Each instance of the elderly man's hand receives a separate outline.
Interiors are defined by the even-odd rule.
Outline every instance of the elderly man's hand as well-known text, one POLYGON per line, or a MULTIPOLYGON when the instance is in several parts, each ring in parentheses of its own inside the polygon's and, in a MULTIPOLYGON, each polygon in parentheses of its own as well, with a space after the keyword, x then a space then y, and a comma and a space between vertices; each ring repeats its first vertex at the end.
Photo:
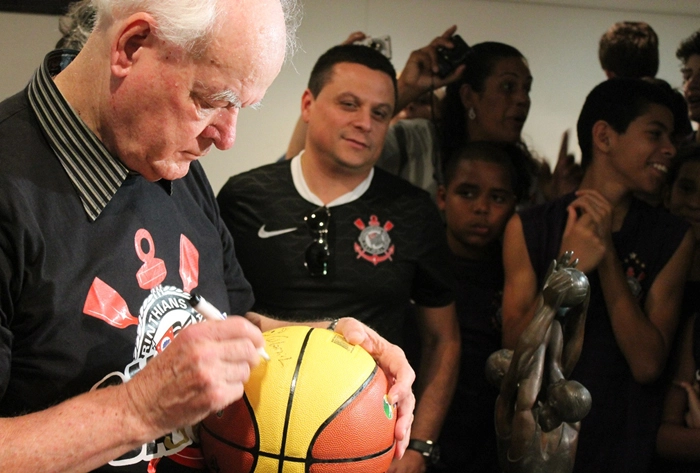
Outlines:
POLYGON ((125 385, 132 411, 141 418, 145 429, 154 433, 153 438, 181 427, 195 424, 211 413, 229 405, 242 397, 244 384, 249 378, 251 370, 261 361, 256 347, 264 347, 264 339, 259 329, 243 317, 230 317, 225 320, 196 324, 183 329, 167 348, 152 360, 125 385))
POLYGON ((377 363, 384 371, 391 385, 388 395, 389 402, 397 405, 397 420, 395 428, 395 434, 397 445, 395 452, 395 457, 402 458, 410 439, 410 430, 413 419, 413 413, 416 403, 411 387, 415 379, 415 374, 408 362, 402 349, 390 343, 370 328, 355 319, 349 318, 341 318, 336 326, 335 331, 343 335, 348 342, 362 347, 370 353, 377 363))

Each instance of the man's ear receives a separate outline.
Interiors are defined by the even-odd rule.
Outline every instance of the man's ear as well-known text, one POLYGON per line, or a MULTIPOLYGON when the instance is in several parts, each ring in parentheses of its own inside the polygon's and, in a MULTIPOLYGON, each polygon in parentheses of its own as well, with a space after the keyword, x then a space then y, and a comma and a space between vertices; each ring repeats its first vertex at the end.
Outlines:
POLYGON ((447 192, 446 187, 443 185, 439 185, 437 189, 436 199, 436 203, 440 211, 445 211, 447 192))
POLYGON ((311 91, 307 88, 304 92, 302 96, 301 103, 301 117, 304 122, 308 123, 310 119, 311 109, 315 103, 315 99, 311 91))
POLYGON ((606 122, 600 119, 599 121, 595 122, 592 129, 593 147, 594 151, 596 149, 605 153, 609 152, 617 135, 614 129, 606 122))
POLYGON ((122 78, 128 74, 132 66, 139 56, 142 49, 147 43, 153 39, 155 21, 151 16, 145 13, 137 13, 128 18, 123 24, 113 43, 111 53, 111 69, 114 76, 122 78))

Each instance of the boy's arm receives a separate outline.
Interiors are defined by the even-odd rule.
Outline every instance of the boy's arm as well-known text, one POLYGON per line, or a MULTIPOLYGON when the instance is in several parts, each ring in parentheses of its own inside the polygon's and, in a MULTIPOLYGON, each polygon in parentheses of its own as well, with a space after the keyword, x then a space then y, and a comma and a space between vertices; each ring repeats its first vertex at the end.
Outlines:
POLYGON ((442 422, 452 398, 456 384, 459 366, 460 346, 459 326, 457 320, 454 303, 447 306, 434 308, 428 307, 419 307, 419 327, 421 331, 421 365, 418 371, 416 381, 417 404, 416 409, 416 417, 413 424, 412 435, 419 439, 436 439, 439 435, 442 422))
POLYGON ((662 422, 657 435, 657 451, 662 458, 680 461, 695 462, 700 461, 700 449, 696 448, 700 441, 700 429, 689 428, 685 421, 685 415, 688 408, 688 395, 678 383, 683 382, 693 383, 695 376, 696 365, 693 356, 693 343, 694 325, 697 317, 692 317, 685 326, 680 344, 675 375, 672 383, 669 387, 665 400, 662 422))
POLYGON ((503 259, 505 278, 502 307, 503 329, 503 348, 514 349, 520 336, 532 319, 536 308, 538 291, 536 274, 531 264, 526 246, 520 217, 516 214, 509 221, 504 232, 503 259))
POLYGON ((598 268, 603 294, 616 340, 637 382, 646 383, 656 380, 664 369, 678 322, 678 317, 684 286, 692 258, 694 243, 690 229, 671 258, 658 275, 651 287, 643 309, 632 294, 627 283, 623 267, 614 250, 607 250, 598 268))

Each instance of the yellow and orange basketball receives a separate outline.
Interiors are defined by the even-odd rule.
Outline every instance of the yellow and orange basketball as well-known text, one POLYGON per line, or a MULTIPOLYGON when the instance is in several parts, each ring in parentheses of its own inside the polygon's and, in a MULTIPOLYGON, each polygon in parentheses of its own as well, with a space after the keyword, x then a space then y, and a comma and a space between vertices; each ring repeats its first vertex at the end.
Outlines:
POLYGON ((375 473, 387 471, 394 453, 395 410, 386 400, 388 385, 385 375, 368 353, 360 347, 351 345, 340 335, 329 330, 292 326, 265 332, 266 349, 271 358, 254 368, 242 399, 204 420, 200 430, 202 449, 210 471, 225 473, 375 473))

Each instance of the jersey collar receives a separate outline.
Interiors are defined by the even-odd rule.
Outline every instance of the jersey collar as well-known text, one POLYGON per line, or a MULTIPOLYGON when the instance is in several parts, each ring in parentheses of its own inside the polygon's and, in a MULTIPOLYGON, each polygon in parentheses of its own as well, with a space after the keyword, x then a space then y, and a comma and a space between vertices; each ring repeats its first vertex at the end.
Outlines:
POLYGON ((330 207, 346 204, 354 201, 360 198, 367 190, 370 186, 374 175, 374 168, 371 169, 366 179, 365 179, 351 191, 335 199, 328 204, 324 204, 319 197, 312 193, 307 184, 303 176, 301 165, 301 158, 303 151, 292 159, 291 164, 291 170, 293 182, 296 189, 302 198, 316 205, 330 207))

